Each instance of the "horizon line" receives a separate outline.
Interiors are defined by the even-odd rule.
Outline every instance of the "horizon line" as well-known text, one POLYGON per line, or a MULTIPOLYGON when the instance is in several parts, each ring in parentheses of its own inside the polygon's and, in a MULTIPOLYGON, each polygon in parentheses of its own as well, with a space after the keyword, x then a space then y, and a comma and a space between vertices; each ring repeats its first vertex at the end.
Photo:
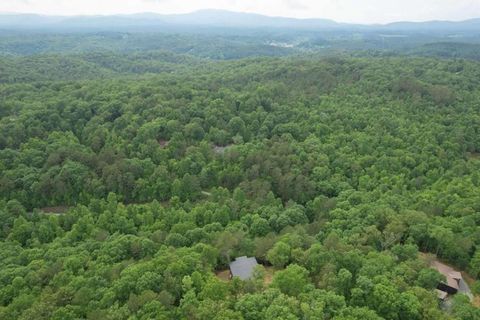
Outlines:
POLYGON ((441 19, 419 20, 397 20, 389 22, 351 22, 339 21, 334 19, 322 17, 298 17, 274 15, 270 15, 256 12, 244 11, 237 11, 212 8, 206 8, 186 12, 166 13, 151 11, 142 11, 127 13, 105 13, 87 14, 83 13, 77 14, 54 14, 30 12, 8 11, 0 11, 0 15, 33 15, 45 17, 63 17, 67 18, 72 17, 100 17, 123 16, 128 16, 144 14, 150 14, 164 16, 187 15, 201 12, 210 11, 215 12, 213 11, 228 13, 254 15, 271 18, 289 19, 301 21, 316 20, 326 20, 341 24, 347 24, 373 26, 377 25, 382 26, 398 23, 421 23, 444 22, 450 22, 454 23, 459 22, 465 22, 480 19, 480 17, 475 18, 461 19, 455 20, 441 19))

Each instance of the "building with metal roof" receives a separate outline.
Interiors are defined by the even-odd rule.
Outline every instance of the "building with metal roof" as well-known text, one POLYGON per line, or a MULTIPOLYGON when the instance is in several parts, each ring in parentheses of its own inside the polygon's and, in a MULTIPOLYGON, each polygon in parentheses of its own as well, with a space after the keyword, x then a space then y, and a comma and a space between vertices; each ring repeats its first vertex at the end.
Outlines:
POLYGON ((255 257, 249 257, 243 256, 237 258, 229 264, 230 272, 230 278, 238 277, 242 280, 246 280, 250 279, 253 275, 255 267, 258 265, 257 261, 255 257))

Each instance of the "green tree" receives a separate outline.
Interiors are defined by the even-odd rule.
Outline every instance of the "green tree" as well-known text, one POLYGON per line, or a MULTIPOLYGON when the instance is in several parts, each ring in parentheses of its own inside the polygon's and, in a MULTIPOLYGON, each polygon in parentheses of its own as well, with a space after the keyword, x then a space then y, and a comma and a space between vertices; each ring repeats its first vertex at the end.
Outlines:
POLYGON ((295 264, 293 264, 288 266, 285 270, 279 271, 274 275, 272 282, 272 286, 277 288, 284 293, 291 296, 297 296, 304 290, 306 286, 309 281, 308 276, 308 271, 304 268, 295 264))
POLYGON ((267 256, 268 261, 274 266, 277 268, 282 268, 286 265, 287 265, 291 258, 291 247, 287 244, 281 241, 276 243, 272 249, 268 251, 267 256))

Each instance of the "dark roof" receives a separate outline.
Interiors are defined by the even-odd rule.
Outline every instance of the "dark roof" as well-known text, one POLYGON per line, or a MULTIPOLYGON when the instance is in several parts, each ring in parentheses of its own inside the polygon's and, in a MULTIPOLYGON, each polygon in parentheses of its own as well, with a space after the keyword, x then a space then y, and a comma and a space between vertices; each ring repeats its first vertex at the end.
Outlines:
POLYGON ((254 269, 258 264, 255 258, 253 257, 247 258, 249 257, 243 256, 241 257, 235 258, 237 259, 229 264, 232 277, 238 277, 242 280, 246 280, 252 277, 254 269))

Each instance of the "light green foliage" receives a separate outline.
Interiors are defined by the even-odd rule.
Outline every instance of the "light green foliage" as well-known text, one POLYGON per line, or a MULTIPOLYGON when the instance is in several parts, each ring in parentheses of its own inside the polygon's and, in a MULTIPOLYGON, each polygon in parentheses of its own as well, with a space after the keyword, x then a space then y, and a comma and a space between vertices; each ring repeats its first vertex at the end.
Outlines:
POLYGON ((304 268, 295 264, 293 264, 288 266, 285 270, 279 271, 276 273, 273 279, 272 285, 277 288, 284 293, 288 295, 295 296, 299 295, 305 288, 308 282, 308 271, 304 268))
POLYGON ((278 268, 282 268, 283 267, 290 261, 291 257, 291 247, 287 244, 281 241, 276 243, 272 249, 267 253, 267 258, 272 265, 278 268))
MULTIPOLYGON (((432 253, 479 278, 480 266, 478 226, 480 207, 480 90, 480 64, 474 61, 405 57, 319 57, 259 58, 225 61, 202 60, 198 57, 214 55, 226 59, 267 51, 273 55, 285 53, 256 42, 254 48, 237 41, 228 48, 198 46, 190 51, 195 57, 163 52, 69 54, 2 58, 0 70, 0 319, 255 319, 414 320, 478 319, 478 313, 465 298, 456 297, 450 315, 440 309, 433 289, 442 278, 419 258, 419 251, 432 253), (219 279, 234 257, 255 256, 262 266, 249 281, 219 279), (42 213, 48 211, 61 209, 62 214, 42 213)), ((189 51, 172 36, 150 36, 180 52, 189 51)), ((131 35, 135 49, 154 46, 140 35, 131 35)), ((79 41, 93 41, 90 35, 78 36, 79 41)), ((118 44, 109 33, 104 41, 118 44)))
POLYGON ((437 287, 438 283, 445 280, 444 276, 440 274, 437 270, 430 268, 425 268, 427 269, 423 269, 418 273, 417 284, 419 286, 428 289, 433 289, 437 287))

